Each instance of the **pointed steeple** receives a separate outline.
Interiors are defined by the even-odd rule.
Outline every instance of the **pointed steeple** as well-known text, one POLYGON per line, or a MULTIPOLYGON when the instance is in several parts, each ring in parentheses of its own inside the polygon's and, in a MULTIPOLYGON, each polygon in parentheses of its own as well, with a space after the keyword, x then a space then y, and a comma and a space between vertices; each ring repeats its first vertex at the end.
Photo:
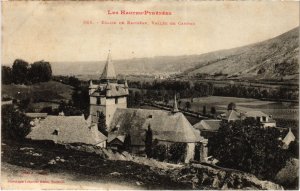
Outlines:
POLYGON ((103 71, 100 79, 103 80, 107 81, 112 80, 116 80, 116 76, 114 67, 112 61, 110 51, 110 49, 108 55, 104 70, 103 71))
POLYGON ((176 94, 175 92, 174 99, 174 100, 172 112, 175 113, 179 112, 177 104, 176 94))

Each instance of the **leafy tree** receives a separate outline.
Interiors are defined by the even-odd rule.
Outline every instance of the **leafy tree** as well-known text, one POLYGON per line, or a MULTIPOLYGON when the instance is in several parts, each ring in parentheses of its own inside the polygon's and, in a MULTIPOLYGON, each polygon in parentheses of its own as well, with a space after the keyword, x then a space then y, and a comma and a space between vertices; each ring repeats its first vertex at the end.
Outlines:
POLYGON ((5 84, 11 84, 12 82, 12 69, 10 67, 6 66, 2 66, 2 83, 5 84))
POLYGON ((77 78, 73 76, 71 76, 70 78, 69 76, 69 80, 68 84, 74 87, 75 87, 75 88, 80 86, 80 80, 77 78))
POLYGON ((2 106, 2 121, 1 119, 2 125, 1 129, 3 139, 10 139, 16 141, 22 141, 28 134, 31 130, 30 119, 22 113, 21 112, 16 110, 12 105, 8 105, 6 106, 2 106))
POLYGON ((203 115, 206 115, 206 106, 204 104, 203 108, 203 112, 202 110, 203 115))
POLYGON ((215 107, 211 107, 211 114, 215 115, 216 113, 216 108, 215 107))
POLYGON ((230 110, 236 110, 236 104, 232 102, 228 104, 227 108, 228 112, 230 110))
POLYGON ((178 107, 180 108, 182 102, 180 101, 182 100, 178 100, 178 107))
POLYGON ((34 62, 31 66, 28 73, 28 80, 29 80, 33 83, 41 82, 45 82, 49 81, 52 77, 52 71, 51 66, 49 62, 41 61, 37 61, 39 62, 34 62))
POLYGON ((130 151, 131 143, 131 138, 130 134, 128 134, 125 136, 124 143, 124 149, 128 151, 130 151))
POLYGON ((98 130, 103 134, 106 136, 108 136, 108 134, 106 124, 106 119, 104 114, 102 113, 104 112, 100 112, 98 118, 98 130))
POLYGON ((188 111, 191 107, 191 103, 190 102, 186 102, 185 105, 185 107, 188 111))
POLYGON ((283 144, 279 137, 281 137, 280 131, 276 128, 262 128, 260 124, 254 120, 250 119, 249 120, 230 122, 222 121, 218 132, 209 140, 209 148, 211 148, 212 155, 220 161, 220 165, 230 168, 233 168, 254 174, 261 178, 266 178, 270 179, 274 178, 277 173, 285 164, 290 157, 288 151, 281 148, 283 144))
POLYGON ((13 82, 17 84, 27 83, 27 77, 29 65, 26 61, 20 59, 16 59, 13 64, 12 69, 13 82))
POLYGON ((152 139, 153 138, 152 131, 150 125, 150 123, 146 132, 145 145, 145 151, 148 158, 151 158, 152 156, 152 146, 153 148, 152 139))

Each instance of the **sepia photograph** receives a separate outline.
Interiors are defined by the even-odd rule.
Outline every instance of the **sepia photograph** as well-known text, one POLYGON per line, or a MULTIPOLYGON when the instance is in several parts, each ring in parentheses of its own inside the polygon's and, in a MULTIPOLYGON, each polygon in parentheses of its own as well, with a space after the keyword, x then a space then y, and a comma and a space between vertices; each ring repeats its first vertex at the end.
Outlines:
POLYGON ((1 190, 193 190, 299 190, 299 1, 126 1, 66 1, 1 1, 1 180, 0 184, 1 190))

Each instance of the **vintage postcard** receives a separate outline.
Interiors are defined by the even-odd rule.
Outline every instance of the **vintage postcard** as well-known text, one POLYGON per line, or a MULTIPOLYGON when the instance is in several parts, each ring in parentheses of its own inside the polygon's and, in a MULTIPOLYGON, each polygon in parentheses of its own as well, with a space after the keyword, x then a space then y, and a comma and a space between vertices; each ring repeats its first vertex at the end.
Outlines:
POLYGON ((0 185, 3 190, 15 189, 112 190, 230 190, 299 190, 299 1, 1 1, 1 10, 1 181, 0 185))

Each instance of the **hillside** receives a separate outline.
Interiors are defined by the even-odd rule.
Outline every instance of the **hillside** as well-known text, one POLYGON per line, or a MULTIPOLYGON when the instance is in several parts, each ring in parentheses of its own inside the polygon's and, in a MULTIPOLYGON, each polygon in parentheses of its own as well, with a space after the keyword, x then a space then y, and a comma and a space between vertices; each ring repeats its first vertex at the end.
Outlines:
POLYGON ((192 75, 199 73, 206 73, 211 75, 218 74, 222 76, 221 74, 228 77, 259 79, 278 79, 282 78, 287 79, 294 79, 298 77, 298 73, 299 35, 299 27, 298 27, 275 38, 258 43, 242 47, 219 52, 221 56, 213 58, 208 61, 202 61, 192 69, 186 71, 185 74, 192 75))
MULTIPOLYGON (((186 75, 208 74, 222 78, 234 77, 237 78, 264 79, 268 78, 275 79, 294 79, 298 77, 298 65, 297 58, 299 51, 299 27, 294 29, 272 39, 246 46, 225 50, 221 50, 204 54, 198 55, 170 56, 164 56, 148 58, 139 58, 123 60, 114 60, 116 72, 120 74, 141 74, 146 73, 150 74, 161 73, 182 73, 186 75)), ((105 61, 93 61, 91 62, 60 62, 52 63, 52 68, 55 75, 95 75, 101 73, 104 66, 105 61)))
POLYGON ((58 102, 61 100, 70 100, 73 91, 73 87, 68 85, 53 81, 48 81, 50 82, 44 82, 26 86, 27 85, 18 85, 14 84, 8 85, 2 85, 2 97, 7 97, 20 99, 31 98, 37 102, 42 101, 49 101, 58 102))

